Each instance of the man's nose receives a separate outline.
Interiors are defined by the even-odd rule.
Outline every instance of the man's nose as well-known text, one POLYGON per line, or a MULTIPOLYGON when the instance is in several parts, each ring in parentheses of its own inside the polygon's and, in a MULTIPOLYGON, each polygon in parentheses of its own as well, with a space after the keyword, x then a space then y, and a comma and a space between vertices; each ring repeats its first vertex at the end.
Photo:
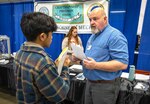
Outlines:
POLYGON ((91 26, 92 25, 95 23, 92 19, 90 22, 91 26))

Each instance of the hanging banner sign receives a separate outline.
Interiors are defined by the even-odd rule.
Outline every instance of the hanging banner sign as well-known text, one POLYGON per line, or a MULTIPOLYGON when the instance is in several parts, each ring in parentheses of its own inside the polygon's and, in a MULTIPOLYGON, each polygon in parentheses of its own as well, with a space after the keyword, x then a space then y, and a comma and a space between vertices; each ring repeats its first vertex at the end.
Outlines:
POLYGON ((91 33, 90 23, 87 15, 90 10, 94 7, 99 6, 105 9, 108 17, 108 1, 106 0, 101 0, 97 1, 91 0, 93 1, 81 2, 60 2, 56 3, 52 2, 35 2, 34 5, 34 11, 39 12, 41 12, 53 17, 55 21, 56 22, 58 27, 57 32, 63 33, 67 33, 69 30, 71 26, 77 26, 78 30, 78 33, 91 33))

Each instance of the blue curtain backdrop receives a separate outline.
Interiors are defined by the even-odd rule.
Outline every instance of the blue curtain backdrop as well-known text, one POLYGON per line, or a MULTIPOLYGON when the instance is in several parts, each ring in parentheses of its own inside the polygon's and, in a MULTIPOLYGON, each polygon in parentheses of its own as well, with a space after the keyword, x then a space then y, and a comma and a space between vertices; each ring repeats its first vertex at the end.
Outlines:
POLYGON ((150 71, 150 44, 149 46, 150 42, 150 25, 149 27, 150 23, 150 16, 149 18, 150 14, 150 0, 147 0, 147 2, 145 14, 143 25, 142 33, 141 35, 141 39, 139 53, 138 57, 137 68, 143 70, 150 71))
POLYGON ((4 34, 10 37, 11 48, 11 52, 15 52, 19 49, 21 45, 25 40, 25 39, 21 31, 20 26, 20 20, 23 13, 28 12, 33 12, 34 5, 33 2, 24 2, 19 3, 10 3, 0 4, 0 14, 1 12, 0 21, 0 34, 4 34))
POLYGON ((129 59, 130 60, 129 64, 133 64, 134 62, 133 63, 134 59, 134 51, 136 43, 137 30, 139 17, 141 2, 141 0, 127 0, 126 9, 127 10, 125 18, 126 18, 124 24, 124 32, 123 32, 127 38, 128 40, 129 56, 130 56, 129 59))
MULTIPOLYGON (((139 16, 141 0, 110 0, 109 15, 109 23, 113 26, 119 29, 126 37, 128 41, 129 49, 129 55, 130 57, 129 62, 130 60, 129 64, 133 64, 134 56, 134 52, 136 41, 137 29, 139 16)), ((20 19, 23 13, 26 12, 33 12, 34 4, 33 2, 29 2, 25 3, 16 3, 0 4, 0 14, 1 12, 0 21, 0 34, 4 34, 8 35, 11 39, 11 46, 12 52, 13 52, 17 51, 20 47, 20 46, 25 40, 20 28, 20 19)), ((51 45, 50 48, 46 48, 46 50, 51 56, 54 60, 57 58, 61 51, 61 43, 64 37, 64 34, 57 33, 53 33, 53 40, 51 45)), ((86 45, 86 43, 90 35, 91 34, 79 34, 80 38, 81 37, 83 44, 84 48, 86 45)), ((143 65, 139 60, 138 64, 141 64, 141 66, 143 65)), ((150 67, 146 68, 150 70, 150 67)), ((39 0, 37 1, 41 1, 43 0, 39 0)))
POLYGON ((14 32, 13 26, 14 22, 13 23, 12 17, 13 13, 11 12, 13 12, 11 8, 14 7, 10 4, 3 4, 1 5, 0 3, 0 14, 1 12, 0 21, 0 35, 8 35, 6 36, 10 37, 11 43, 11 50, 13 50, 13 49, 12 45, 13 47, 12 43, 13 44, 12 40, 14 40, 13 34, 14 32))

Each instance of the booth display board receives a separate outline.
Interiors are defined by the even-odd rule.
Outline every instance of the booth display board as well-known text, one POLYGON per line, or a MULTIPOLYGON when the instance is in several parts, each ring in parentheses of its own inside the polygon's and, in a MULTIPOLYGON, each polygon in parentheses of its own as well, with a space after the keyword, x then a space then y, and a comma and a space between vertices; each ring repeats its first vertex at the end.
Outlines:
POLYGON ((78 30, 78 33, 91 33, 91 30, 89 21, 88 16, 87 16, 90 11, 94 8, 98 6, 104 8, 106 12, 107 17, 108 15, 108 8, 109 2, 106 0, 90 0, 92 1, 80 2, 73 2, 75 1, 69 2, 36 2, 34 4, 34 11, 39 12, 41 12, 53 17, 58 26, 57 32, 62 33, 67 33, 71 26, 77 26, 78 30))

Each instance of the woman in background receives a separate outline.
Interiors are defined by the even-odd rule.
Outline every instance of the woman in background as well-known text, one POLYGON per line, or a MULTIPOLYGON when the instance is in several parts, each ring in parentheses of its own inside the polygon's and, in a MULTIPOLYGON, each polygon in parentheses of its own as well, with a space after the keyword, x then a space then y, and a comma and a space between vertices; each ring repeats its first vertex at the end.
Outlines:
POLYGON ((62 42, 62 50, 67 47, 68 47, 70 51, 72 50, 71 47, 71 43, 73 43, 77 45, 80 45, 83 49, 82 42, 82 41, 80 37, 78 36, 77 31, 77 27, 76 26, 72 26, 69 31, 68 33, 65 37, 62 42))

